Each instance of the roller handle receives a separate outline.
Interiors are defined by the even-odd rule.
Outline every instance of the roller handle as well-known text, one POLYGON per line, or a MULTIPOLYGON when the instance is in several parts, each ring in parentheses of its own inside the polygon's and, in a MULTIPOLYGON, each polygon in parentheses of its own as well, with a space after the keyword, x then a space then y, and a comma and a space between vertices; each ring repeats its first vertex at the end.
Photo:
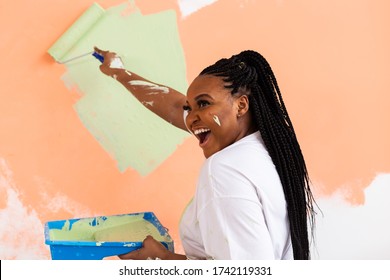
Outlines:
POLYGON ((104 57, 96 52, 93 52, 92 55, 102 63, 104 62, 104 57))

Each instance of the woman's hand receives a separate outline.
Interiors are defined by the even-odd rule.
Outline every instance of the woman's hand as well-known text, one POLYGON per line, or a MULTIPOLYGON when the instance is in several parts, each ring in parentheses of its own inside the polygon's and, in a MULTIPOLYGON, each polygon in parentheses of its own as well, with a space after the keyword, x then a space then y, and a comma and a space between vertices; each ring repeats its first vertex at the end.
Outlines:
POLYGON ((94 51, 103 57, 104 59, 103 63, 100 66, 100 70, 106 75, 114 77, 115 74, 117 69, 124 69, 124 66, 122 61, 120 57, 114 52, 100 50, 99 48, 95 47, 94 46, 94 51))
POLYGON ((149 258, 154 259, 158 258, 164 260, 168 259, 172 259, 170 255, 173 254, 165 248, 162 244, 149 235, 150 236, 147 236, 143 242, 143 247, 139 249, 126 254, 119 255, 118 257, 123 260, 129 260, 127 259, 138 260, 145 260, 149 258))

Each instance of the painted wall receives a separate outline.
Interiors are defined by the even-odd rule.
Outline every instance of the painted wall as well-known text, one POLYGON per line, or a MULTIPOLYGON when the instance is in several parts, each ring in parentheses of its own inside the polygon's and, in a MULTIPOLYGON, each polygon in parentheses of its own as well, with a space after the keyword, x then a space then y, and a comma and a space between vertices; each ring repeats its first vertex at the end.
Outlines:
MULTIPOLYGON (((318 217, 314 259, 390 259, 390 204, 386 201, 390 194, 390 150, 389 111, 390 20, 387 16, 390 3, 384 0, 311 1, 209 0, 195 1, 183 0, 151 1, 99 0, 98 4, 118 19, 98 25, 99 33, 86 36, 89 40, 80 43, 73 51, 82 51, 91 44, 114 50, 123 55, 127 67, 186 92, 185 88, 202 69, 222 57, 228 57, 244 49, 256 49, 268 59, 276 75, 305 156, 318 203, 322 210, 318 217), (128 25, 128 35, 108 31, 116 23, 121 27, 128 25)), ((198 171, 203 161, 203 156, 194 139, 162 123, 136 104, 129 95, 98 71, 98 62, 93 58, 84 59, 78 66, 57 64, 47 51, 54 43, 92 4, 92 0, 64 1, 60 0, 12 1, 0 0, 0 49, 2 64, 0 76, 0 259, 50 259, 48 247, 44 244, 43 225, 49 220, 149 211, 153 211, 175 239, 177 252, 182 252, 178 231, 178 224, 183 210, 193 194, 198 171), (157 136, 148 133, 154 128, 162 130, 157 136), (97 91, 95 83, 104 87, 104 91, 97 91)))

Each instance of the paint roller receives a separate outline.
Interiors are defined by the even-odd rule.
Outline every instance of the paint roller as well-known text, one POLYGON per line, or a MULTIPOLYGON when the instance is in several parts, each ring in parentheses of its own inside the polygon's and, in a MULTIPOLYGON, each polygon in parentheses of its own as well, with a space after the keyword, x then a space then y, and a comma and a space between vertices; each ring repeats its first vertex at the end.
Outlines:
POLYGON ((93 3, 75 22, 49 49, 48 52, 56 61, 57 63, 64 64, 78 59, 89 55, 93 56, 101 62, 104 62, 104 57, 97 53, 93 51, 88 52, 68 59, 68 54, 72 49, 88 32, 99 20, 105 13, 105 10, 101 6, 96 3, 93 3))

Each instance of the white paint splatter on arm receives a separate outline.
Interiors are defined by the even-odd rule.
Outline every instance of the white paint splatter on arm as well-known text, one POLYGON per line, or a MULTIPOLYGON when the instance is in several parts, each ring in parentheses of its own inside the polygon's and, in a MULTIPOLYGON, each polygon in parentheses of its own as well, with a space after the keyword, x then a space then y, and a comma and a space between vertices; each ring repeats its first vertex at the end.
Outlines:
POLYGON ((148 106, 153 107, 154 101, 143 101, 142 104, 147 107, 148 106))
POLYGON ((129 84, 134 86, 138 86, 145 87, 154 92, 152 94, 162 93, 167 94, 169 93, 169 88, 167 87, 158 85, 150 82, 139 80, 131 80, 133 81, 129 81, 129 84))
POLYGON ((110 62, 110 68, 117 69, 124 69, 124 66, 122 61, 120 57, 116 56, 118 57, 113 58, 110 62))

